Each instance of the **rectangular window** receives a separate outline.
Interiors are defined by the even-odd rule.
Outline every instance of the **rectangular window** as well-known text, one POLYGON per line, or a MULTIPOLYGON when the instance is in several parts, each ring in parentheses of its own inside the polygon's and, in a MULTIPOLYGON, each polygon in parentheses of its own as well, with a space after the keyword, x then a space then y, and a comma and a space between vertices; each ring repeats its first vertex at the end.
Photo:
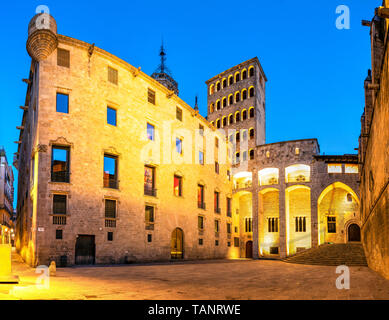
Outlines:
POLYGON ((70 174, 69 175, 70 169, 70 147, 54 146, 52 148, 52 152, 51 175, 51 182, 64 182, 68 183, 70 174))
POLYGON ((234 237, 234 247, 239 247, 240 245, 239 241, 239 237, 234 237))
POLYGON ((154 104, 155 106, 156 102, 156 95, 155 91, 154 91, 150 89, 148 89, 148 102, 154 104))
POLYGON ((204 165, 204 155, 203 151, 199 151, 199 164, 204 165))
POLYGON ((107 107, 107 123, 113 126, 116 126, 117 124, 117 111, 114 109, 110 107, 107 107))
POLYGON ((198 216, 198 229, 200 230, 204 230, 204 217, 202 216, 198 216))
POLYGON ((145 166, 144 183, 144 191, 145 195, 152 196, 156 196, 155 183, 155 167, 145 166))
POLYGON ((147 240, 149 243, 152 242, 152 234, 148 234, 147 236, 147 240))
POLYGON ((252 232, 252 218, 246 218, 245 221, 245 232, 252 232))
POLYGON ((328 164, 328 173, 342 173, 342 164, 328 164))
POLYGON ((108 81, 116 85, 118 84, 118 70, 117 70, 113 68, 108 66, 108 81))
POLYGON ((63 230, 56 230, 56 239, 59 240, 63 239, 63 230))
POLYGON ((306 217, 295 217, 295 231, 298 232, 306 232, 306 217))
POLYGON ((182 154, 182 139, 180 138, 176 138, 176 149, 177 153, 182 154))
POLYGON ((57 93, 56 98, 56 112, 69 114, 69 95, 60 93, 57 93))
POLYGON ((216 160, 215 165, 215 173, 219 174, 219 164, 216 160))
POLYGON ((214 194, 214 211, 215 213, 219 213, 221 212, 220 205, 220 193, 215 191, 214 194))
POLYGON ((199 133, 202 137, 204 134, 204 126, 200 124, 199 125, 199 133))
POLYGON ((107 235, 107 240, 109 241, 113 241, 113 232, 108 232, 107 235))
POLYGON ((182 177, 175 175, 174 178, 174 194, 177 196, 181 197, 182 195, 182 177))
POLYGON ((232 233, 231 224, 232 223, 227 223, 227 234, 231 234, 232 233))
POLYGON ((147 139, 153 141, 155 140, 155 129, 154 125, 153 125, 149 123, 147 123, 147 139))
POLYGON ((181 109, 178 107, 176 107, 176 119, 180 121, 184 120, 183 119, 183 114, 182 109, 181 109))
POLYGON ((199 241, 199 245, 202 246, 203 244, 203 239, 200 238, 199 241))
POLYGON ((227 170, 227 177, 228 181, 231 181, 231 174, 230 170, 227 170))
POLYGON ((118 180, 117 167, 118 157, 106 154, 104 156, 104 170, 103 179, 104 187, 107 188, 117 189, 118 187, 118 180))
POLYGON ((215 240, 215 246, 219 246, 219 240, 215 240))
POLYGON ((220 221, 219 220, 215 220, 215 231, 217 234, 220 230, 220 221))
POLYGON ((198 208, 205 209, 204 196, 204 186, 202 185, 198 185, 198 208))
POLYGON ((278 218, 268 218, 268 232, 272 233, 274 232, 278 232, 278 218))
POLYGON ((64 215, 68 214, 67 213, 67 197, 66 195, 62 195, 54 194, 53 197, 53 214, 64 215))
POLYGON ((154 214, 154 208, 155 207, 146 205, 145 208, 145 219, 146 223, 154 223, 155 219, 154 214))
POLYGON ((359 172, 359 169, 357 164, 345 164, 345 173, 349 173, 356 174, 359 172))
POLYGON ((116 200, 113 200, 105 199, 105 218, 109 218, 114 219, 116 218, 116 200))
POLYGON ((64 49, 58 48, 57 51, 57 65, 60 66, 70 68, 70 51, 64 49))
POLYGON ((227 210, 227 216, 230 217, 232 216, 231 202, 231 198, 227 197, 227 206, 226 204, 227 210))
POLYGON ((336 217, 329 217, 331 216, 327 217, 327 223, 328 233, 336 233, 336 217))

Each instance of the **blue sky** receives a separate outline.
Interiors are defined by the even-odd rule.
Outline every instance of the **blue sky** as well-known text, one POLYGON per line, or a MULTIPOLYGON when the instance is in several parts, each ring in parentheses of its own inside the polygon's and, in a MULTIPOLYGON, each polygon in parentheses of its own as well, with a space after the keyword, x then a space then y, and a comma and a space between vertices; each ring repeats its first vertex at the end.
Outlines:
POLYGON ((151 75, 158 64, 158 51, 163 37, 168 55, 167 63, 179 85, 180 97, 189 104, 194 105, 195 94, 199 95, 200 112, 206 116, 206 80, 230 67, 257 55, 268 77, 266 111, 268 143, 286 140, 309 138, 318 138, 322 153, 329 154, 355 153, 354 148, 358 146, 360 119, 364 104, 363 81, 370 66, 370 47, 369 28, 361 26, 361 19, 371 20, 375 8, 381 4, 382 0, 314 1, 261 0, 249 1, 148 1, 138 0, 118 1, 25 1, 2 2, 2 18, 0 22, 2 33, 2 46, 0 56, 3 63, 0 90, 0 145, 4 145, 10 161, 18 147, 13 143, 18 137, 16 126, 20 125, 22 114, 19 106, 24 104, 26 85, 20 80, 28 77, 30 59, 25 49, 28 22, 33 16, 37 5, 46 4, 57 21, 59 33, 91 43, 108 51, 151 75), (343 4, 349 6, 351 15, 351 30, 339 30, 335 27, 336 7, 343 4))

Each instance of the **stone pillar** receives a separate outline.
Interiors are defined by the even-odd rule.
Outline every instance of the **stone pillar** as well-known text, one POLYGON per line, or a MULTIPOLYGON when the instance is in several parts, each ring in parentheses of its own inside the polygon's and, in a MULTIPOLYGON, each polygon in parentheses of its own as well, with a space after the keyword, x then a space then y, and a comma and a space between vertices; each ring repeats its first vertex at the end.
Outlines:
POLYGON ((311 247, 314 248, 318 246, 319 227, 318 218, 318 212, 317 197, 315 193, 311 189, 311 247))
POLYGON ((287 236, 286 234, 287 230, 286 225, 287 227, 286 214, 285 191, 285 171, 283 167, 280 167, 279 174, 279 187, 280 185, 279 194, 279 250, 280 258, 285 258, 287 255, 287 236))
POLYGON ((257 169, 254 169, 252 173, 252 212, 253 234, 253 259, 259 259, 259 229, 258 208, 258 173, 257 169))

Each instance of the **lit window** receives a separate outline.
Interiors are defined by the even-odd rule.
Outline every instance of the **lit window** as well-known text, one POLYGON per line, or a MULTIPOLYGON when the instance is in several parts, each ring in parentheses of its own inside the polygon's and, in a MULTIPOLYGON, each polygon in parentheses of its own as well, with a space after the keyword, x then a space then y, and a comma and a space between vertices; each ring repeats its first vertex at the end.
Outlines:
POLYGON ((60 113, 69 113, 69 95, 65 94, 57 93, 56 106, 56 111, 60 113))
POLYGON ((349 173, 356 174, 359 172, 358 165, 356 164, 345 164, 345 173, 349 173))
POLYGON ((352 202, 353 200, 352 194, 350 193, 348 193, 347 196, 347 202, 352 202))
POLYGON ((177 196, 181 197, 182 195, 182 177, 175 175, 174 178, 174 194, 177 196))
POLYGON ((117 122, 117 111, 115 109, 108 107, 107 108, 107 123, 113 126, 116 126, 117 122))
POLYGON ((342 173, 342 165, 340 164, 328 164, 328 173, 342 173))
POLYGON ((327 219, 327 227, 328 233, 336 233, 336 217, 332 217, 328 216, 327 219))
POLYGON ((246 218, 245 221, 245 232, 252 232, 252 218, 246 218))

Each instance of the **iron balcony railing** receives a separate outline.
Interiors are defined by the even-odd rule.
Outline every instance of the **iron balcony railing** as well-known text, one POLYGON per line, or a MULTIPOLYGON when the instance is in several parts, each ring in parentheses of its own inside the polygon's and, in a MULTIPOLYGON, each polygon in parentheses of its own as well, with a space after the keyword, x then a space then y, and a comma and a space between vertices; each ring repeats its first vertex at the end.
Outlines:
POLYGON ((144 194, 148 196, 151 196, 156 197, 157 195, 157 189, 145 186, 144 189, 144 194))
POLYGON ((66 215, 54 215, 53 218, 53 224, 56 225, 66 225, 67 219, 66 215))

